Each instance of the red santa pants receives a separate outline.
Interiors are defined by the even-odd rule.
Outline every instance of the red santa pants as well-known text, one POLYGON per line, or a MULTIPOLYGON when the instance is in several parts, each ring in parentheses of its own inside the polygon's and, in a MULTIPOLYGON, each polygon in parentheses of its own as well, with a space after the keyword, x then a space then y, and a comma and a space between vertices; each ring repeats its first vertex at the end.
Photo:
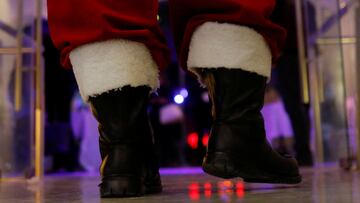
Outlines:
MULTIPOLYGON (((63 64, 68 67, 73 67, 82 96, 86 99, 90 96, 98 94, 127 85, 137 86, 146 85, 156 88, 158 84, 158 68, 166 68, 168 61, 168 50, 164 38, 157 22, 158 0, 48 0, 48 9, 50 29, 54 43, 61 51, 61 56, 63 64)), ((285 33, 282 28, 272 23, 269 18, 275 4, 275 0, 169 0, 170 10, 175 42, 179 56, 181 66, 196 72, 196 68, 215 68, 219 67, 232 68, 239 68, 257 73, 268 77, 270 73, 271 59, 276 57, 285 39, 285 33)))

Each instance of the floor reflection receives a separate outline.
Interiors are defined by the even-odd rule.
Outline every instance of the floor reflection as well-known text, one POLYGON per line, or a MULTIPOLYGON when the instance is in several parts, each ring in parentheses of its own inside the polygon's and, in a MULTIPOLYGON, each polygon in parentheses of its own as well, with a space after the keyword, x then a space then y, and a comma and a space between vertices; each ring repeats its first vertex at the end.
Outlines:
POLYGON ((153 195, 139 198, 115 199, 100 199, 97 185, 99 181, 97 174, 60 174, 53 176, 47 176, 44 181, 30 181, 18 180, 14 181, 4 180, 0 181, 0 202, 33 202, 37 203, 50 202, 78 202, 89 203, 134 202, 152 202, 156 203, 169 202, 263 202, 267 203, 278 202, 305 203, 303 202, 325 203, 329 202, 344 203, 360 203, 360 172, 345 172, 333 167, 328 168, 304 169, 302 171, 304 182, 296 186, 263 184, 254 184, 244 183, 241 179, 227 180, 220 179, 203 174, 200 169, 170 169, 162 170, 164 187, 164 193, 157 195, 153 195))

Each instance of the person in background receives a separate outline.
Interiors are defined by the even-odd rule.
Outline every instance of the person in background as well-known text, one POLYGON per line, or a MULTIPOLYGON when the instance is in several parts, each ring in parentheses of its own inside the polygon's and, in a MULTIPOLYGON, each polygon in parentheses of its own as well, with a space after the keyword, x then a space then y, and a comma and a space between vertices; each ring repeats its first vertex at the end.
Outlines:
POLYGON ((97 130, 97 122, 93 116, 88 105, 81 98, 80 93, 76 92, 72 100, 71 109, 71 126, 73 134, 75 138, 78 142, 80 146, 79 153, 79 162, 84 170, 91 173, 97 172, 98 168, 100 167, 100 163, 101 159, 99 153, 99 148, 97 139, 98 135, 97 130))
POLYGON ((56 172, 60 170, 73 171, 77 170, 80 168, 78 160, 79 148, 71 129, 70 119, 71 103, 72 98, 77 88, 74 76, 71 70, 64 69, 60 62, 60 54, 58 49, 54 45, 50 37, 48 22, 43 19, 43 36, 45 75, 45 108, 46 112, 45 135, 45 152, 47 156, 52 157, 53 161, 52 167, 48 172, 56 172))
POLYGON ((284 105, 282 101, 279 97, 278 92, 270 85, 268 85, 265 95, 265 104, 263 110, 262 108, 262 113, 264 117, 265 124, 265 128, 267 133, 267 140, 271 143, 273 148, 279 153, 284 155, 286 154, 293 155, 293 145, 292 147, 293 139, 293 132, 291 127, 290 120, 284 108, 284 105))

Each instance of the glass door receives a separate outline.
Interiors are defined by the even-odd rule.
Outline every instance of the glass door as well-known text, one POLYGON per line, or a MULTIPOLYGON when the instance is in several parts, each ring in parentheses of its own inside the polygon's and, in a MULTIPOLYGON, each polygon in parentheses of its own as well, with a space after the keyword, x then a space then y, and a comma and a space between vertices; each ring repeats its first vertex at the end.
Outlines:
POLYGON ((0 2, 0 176, 1 180, 17 177, 27 177, 42 176, 42 148, 43 130, 42 95, 41 36, 41 0, 4 0, 0 2))
POLYGON ((302 71, 302 79, 304 90, 304 96, 308 95, 312 108, 314 147, 316 154, 316 159, 318 163, 333 163, 339 161, 344 168, 350 168, 357 148, 356 143, 357 136, 356 131, 356 107, 355 94, 356 85, 355 81, 356 63, 355 16, 355 1, 328 0, 324 1, 308 0, 298 1, 297 10, 302 11, 302 15, 298 15, 298 23, 300 18, 302 22, 304 35, 299 35, 305 45, 301 51, 302 71), (305 88, 308 83, 309 89, 305 88))

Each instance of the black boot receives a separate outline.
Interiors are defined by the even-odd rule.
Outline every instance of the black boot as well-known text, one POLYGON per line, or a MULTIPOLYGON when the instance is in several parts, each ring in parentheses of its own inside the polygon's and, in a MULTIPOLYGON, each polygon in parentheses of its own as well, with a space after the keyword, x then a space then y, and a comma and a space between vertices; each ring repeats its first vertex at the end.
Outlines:
POLYGON ((296 160, 287 156, 282 156, 273 150, 267 141, 264 127, 264 123, 262 115, 260 111, 263 107, 266 82, 266 78, 246 71, 220 68, 221 69, 203 69, 201 73, 203 81, 207 87, 213 104, 213 113, 214 119, 208 146, 207 153, 204 159, 203 166, 204 171, 212 175, 223 178, 230 178, 241 177, 246 182, 277 183, 296 184, 302 181, 300 177, 296 160))
POLYGON ((140 196, 146 193, 155 193, 163 191, 160 178, 158 161, 155 152, 152 132, 147 113, 150 88, 146 86, 136 87, 125 86, 119 91, 111 91, 89 99, 93 113, 99 123, 99 131, 100 135, 99 139, 101 156, 103 161, 101 167, 102 183, 99 185, 101 197, 123 197, 140 196))

